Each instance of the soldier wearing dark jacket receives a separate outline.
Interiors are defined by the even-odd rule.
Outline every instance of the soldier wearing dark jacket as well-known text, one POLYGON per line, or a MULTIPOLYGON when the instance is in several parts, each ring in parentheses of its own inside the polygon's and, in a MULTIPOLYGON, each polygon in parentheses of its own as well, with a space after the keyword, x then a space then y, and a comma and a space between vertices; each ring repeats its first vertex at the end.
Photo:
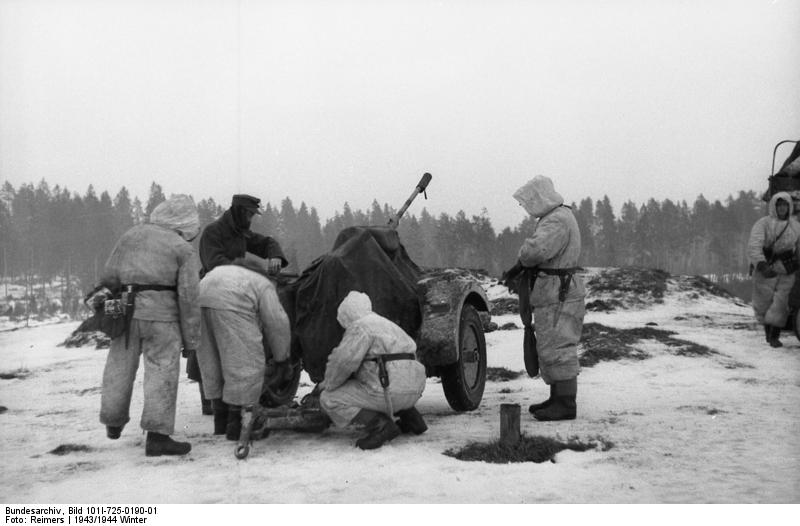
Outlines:
POLYGON ((232 263, 236 258, 244 258, 246 251, 268 260, 271 270, 276 271, 288 264, 279 244, 274 238, 250 231, 250 227, 253 216, 260 213, 259 209, 260 199, 244 194, 238 194, 233 196, 231 207, 218 219, 207 226, 204 230, 200 239, 199 250, 203 275, 219 265, 232 263))
MULTIPOLYGON (((200 273, 201 278, 217 266, 231 264, 238 259, 242 259, 249 252, 267 260, 268 271, 276 273, 288 264, 279 243, 273 238, 250 231, 252 219, 259 211, 260 199, 246 194, 235 194, 232 199, 231 207, 218 219, 206 226, 201 235, 199 245, 199 254, 202 267, 200 273)), ((191 353, 187 358, 187 377, 199 383, 203 414, 213 414, 212 403, 204 396, 199 365, 195 353, 191 353)))

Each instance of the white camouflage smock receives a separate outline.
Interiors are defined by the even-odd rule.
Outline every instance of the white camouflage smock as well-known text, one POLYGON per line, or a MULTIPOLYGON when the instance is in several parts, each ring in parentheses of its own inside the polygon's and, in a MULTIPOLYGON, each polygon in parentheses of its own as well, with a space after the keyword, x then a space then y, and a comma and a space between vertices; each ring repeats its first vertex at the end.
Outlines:
MULTIPOLYGON (((800 223, 792 216, 793 208, 791 196, 785 192, 777 192, 770 200, 768 206, 768 215, 758 220, 751 229, 748 245, 748 256, 753 266, 767 259, 762 251, 764 247, 770 247, 775 254, 794 251, 795 255, 800 254, 800 223), (776 203, 780 198, 789 204, 789 220, 777 219, 776 203)), ((758 271, 753 271, 753 286, 752 303, 756 319, 759 323, 780 327, 785 326, 789 312, 789 295, 796 279, 795 274, 788 274, 780 261, 776 261, 769 266, 777 273, 777 277, 769 278, 765 277, 758 271)))
POLYGON ((124 335, 112 340, 103 375, 100 420, 105 425, 121 427, 128 422, 133 386, 141 355, 144 362, 144 405, 140 426, 145 430, 168 435, 174 432, 175 409, 179 375, 181 348, 194 349, 199 339, 200 311, 197 301, 197 289, 199 277, 199 259, 187 239, 192 239, 199 231, 199 220, 196 208, 191 198, 184 195, 176 195, 158 205, 152 212, 149 224, 134 226, 121 236, 106 263, 101 283, 177 286, 177 291, 144 291, 137 293, 127 349, 124 335))
MULTIPOLYGON (((341 342, 329 355, 324 378, 320 385, 323 390, 320 396, 320 405, 336 426, 343 427, 349 424, 363 408, 383 413, 387 411, 383 388, 380 383, 377 362, 364 359, 376 355, 400 353, 416 353, 416 342, 396 324, 372 311, 371 301, 367 295, 361 292, 351 291, 342 302, 337 311, 337 320, 346 329, 341 342)), ((425 367, 415 359, 403 359, 386 362, 389 380, 389 394, 394 412, 413 407, 424 391, 426 379, 425 367)))
MULTIPOLYGON (((574 379, 579 373, 577 346, 581 336, 585 307, 584 303, 585 291, 583 280, 579 274, 574 274, 564 302, 559 301, 560 277, 539 272, 530 295, 530 302, 533 309, 535 331, 541 376, 546 384, 574 379)), ((580 231, 571 208, 563 206, 563 199, 554 189, 550 178, 537 176, 516 191, 514 196, 530 215, 538 219, 533 235, 525 240, 517 255, 523 266, 551 269, 577 267, 581 249, 580 231)))
POLYGON ((200 283, 199 303, 202 308, 202 336, 197 355, 203 382, 203 390, 208 399, 221 399, 228 404, 240 406, 253 405, 257 403, 262 391, 268 353, 277 363, 289 359, 291 331, 288 317, 280 303, 275 287, 268 278, 252 270, 233 264, 218 266, 206 274, 200 283))

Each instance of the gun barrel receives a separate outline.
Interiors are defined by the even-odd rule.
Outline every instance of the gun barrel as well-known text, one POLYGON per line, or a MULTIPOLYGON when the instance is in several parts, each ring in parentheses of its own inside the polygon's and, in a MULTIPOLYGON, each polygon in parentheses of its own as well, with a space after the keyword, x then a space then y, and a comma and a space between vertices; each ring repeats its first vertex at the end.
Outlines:
POLYGON ((396 229, 402 216, 419 193, 424 193, 432 178, 431 174, 426 172, 422 177, 412 193, 401 208, 394 217, 389 220, 388 225, 391 227, 396 229))

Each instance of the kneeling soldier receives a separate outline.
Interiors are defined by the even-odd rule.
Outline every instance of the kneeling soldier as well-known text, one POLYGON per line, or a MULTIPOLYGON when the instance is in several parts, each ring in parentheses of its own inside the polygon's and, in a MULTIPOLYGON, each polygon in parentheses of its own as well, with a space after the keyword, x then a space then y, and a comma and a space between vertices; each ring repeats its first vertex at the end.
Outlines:
POLYGON ((416 342, 395 323, 373 312, 370 298, 364 293, 351 291, 340 304, 336 318, 345 330, 342 340, 328 358, 324 380, 320 384, 320 406, 338 428, 351 424, 364 427, 367 434, 355 443, 360 449, 376 449, 404 432, 423 433, 428 427, 414 406, 425 388, 426 376, 424 366, 415 359, 416 342), (397 422, 393 421, 394 414, 400 418, 397 422))

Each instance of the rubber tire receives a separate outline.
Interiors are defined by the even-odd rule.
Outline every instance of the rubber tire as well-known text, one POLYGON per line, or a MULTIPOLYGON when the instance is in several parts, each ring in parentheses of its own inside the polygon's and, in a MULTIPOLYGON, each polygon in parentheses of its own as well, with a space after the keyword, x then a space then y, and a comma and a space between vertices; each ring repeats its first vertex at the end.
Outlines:
POLYGON ((280 388, 274 391, 268 388, 265 380, 263 390, 259 402, 263 407, 277 407, 290 404, 294 399, 298 390, 300 379, 302 372, 302 367, 296 367, 295 373, 290 381, 285 382, 280 388))
POLYGON ((444 393, 451 408, 457 411, 470 411, 476 409, 480 404, 484 392, 486 379, 486 346, 482 323, 479 315, 474 306, 467 304, 462 307, 458 330, 458 361, 444 368, 441 376, 444 393), (477 351, 478 357, 477 363, 465 361, 465 352, 477 351))

